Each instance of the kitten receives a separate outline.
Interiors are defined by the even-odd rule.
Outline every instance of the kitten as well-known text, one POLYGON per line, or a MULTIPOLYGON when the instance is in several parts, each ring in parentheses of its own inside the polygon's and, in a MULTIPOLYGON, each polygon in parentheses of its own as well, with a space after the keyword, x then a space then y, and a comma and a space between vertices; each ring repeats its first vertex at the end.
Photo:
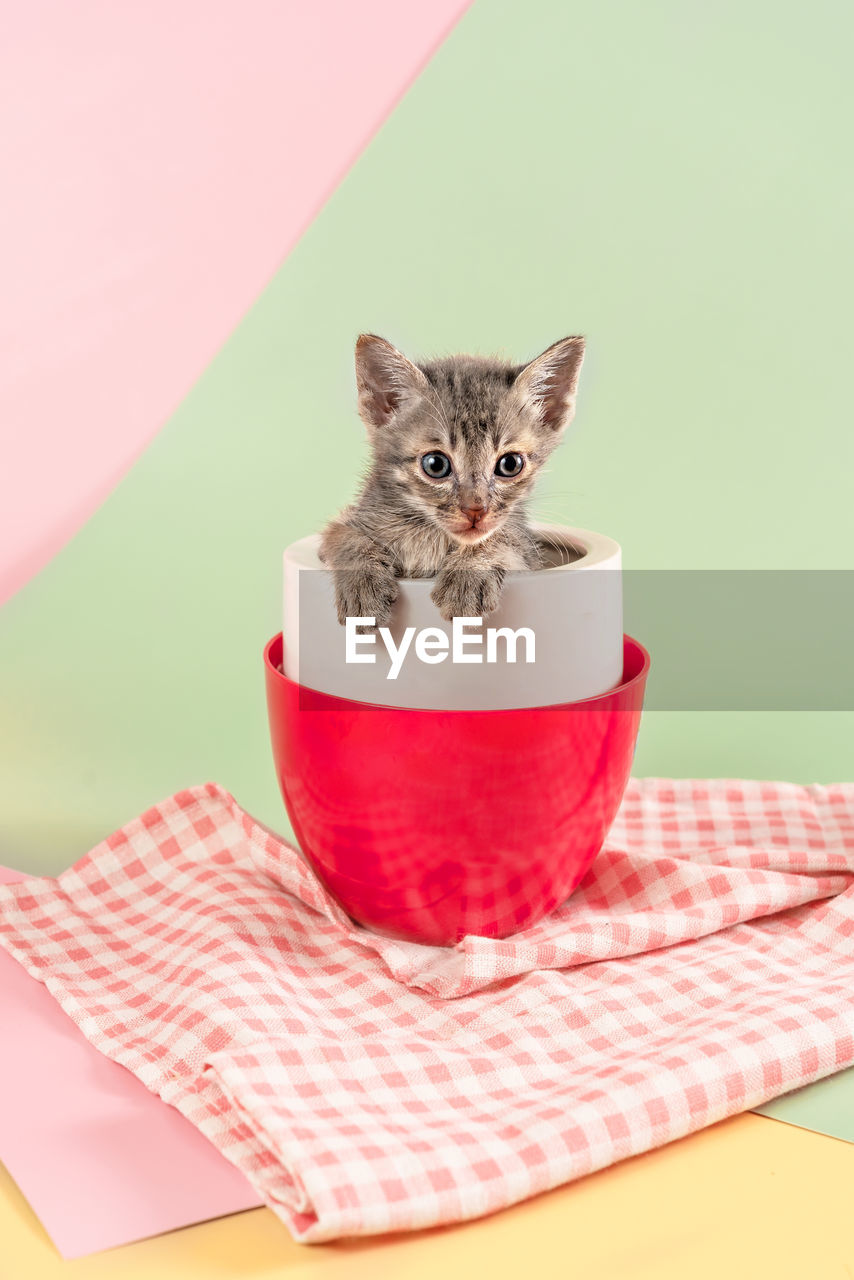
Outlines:
POLYGON ((328 525, 322 536, 320 558, 333 570, 338 618, 373 616, 378 626, 387 625, 398 593, 398 577, 436 577, 431 596, 443 618, 484 616, 497 608, 506 571, 535 568, 540 564, 536 539, 528 527, 525 506, 537 474, 572 418, 586 341, 578 336, 564 338, 528 364, 514 365, 493 359, 461 355, 414 364, 383 338, 365 333, 357 341, 355 357, 359 413, 368 430, 373 462, 356 502, 328 525))

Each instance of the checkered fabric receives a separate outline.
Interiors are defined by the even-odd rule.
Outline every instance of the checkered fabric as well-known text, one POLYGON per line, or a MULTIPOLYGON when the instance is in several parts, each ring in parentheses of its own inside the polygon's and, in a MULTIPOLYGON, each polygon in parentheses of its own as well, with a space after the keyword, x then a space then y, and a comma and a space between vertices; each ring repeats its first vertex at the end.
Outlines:
POLYGON ((180 792, 115 833, 61 877, 0 886, 0 942, 49 989, 94 1045, 186 1115, 239 1167, 301 1242, 424 1227, 483 1215, 712 1123, 854 1063, 854 787, 649 779, 632 783, 606 847, 574 896, 548 919, 507 941, 468 937, 452 949, 417 946, 372 935, 349 921, 292 848, 251 819, 227 793, 213 783, 180 792))

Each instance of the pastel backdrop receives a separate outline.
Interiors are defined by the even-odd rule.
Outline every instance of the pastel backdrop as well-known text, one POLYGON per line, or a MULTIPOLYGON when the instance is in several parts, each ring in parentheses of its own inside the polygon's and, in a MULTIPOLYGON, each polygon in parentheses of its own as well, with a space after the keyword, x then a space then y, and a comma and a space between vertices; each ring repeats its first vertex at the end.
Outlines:
MULTIPOLYGON (((459 21, 293 247, 298 219, 283 227, 279 254, 256 255, 255 233, 270 232, 266 198, 282 177, 276 148, 257 144, 284 103, 249 104, 234 124, 258 161, 245 224, 227 221, 233 200, 204 200, 195 217, 204 245, 220 239, 165 346, 141 335, 134 377, 158 381, 182 333, 206 333, 140 420, 128 399, 114 395, 94 442, 94 476, 107 427, 125 440, 73 510, 56 505, 68 457, 50 443, 26 445, 19 486, 45 539, 27 554, 45 567, 22 585, 0 613, 0 861, 40 873, 66 866, 110 830, 179 787, 214 778, 261 820, 287 831, 269 756, 260 648, 280 624, 280 554, 284 544, 318 528, 352 493, 365 453, 353 406, 351 349, 360 329, 379 330, 411 353, 477 349, 525 357, 567 332, 585 332, 590 345, 578 418, 543 484, 538 515, 604 531, 622 543, 627 568, 796 568, 825 567, 854 568, 849 366, 852 187, 841 158, 848 148, 850 12, 828 0, 804 10, 791 2, 703 6, 657 0, 641 8, 623 0, 588 7, 534 0, 521 12, 510 0, 480 0, 459 21), (236 288, 225 308, 212 305, 221 280, 237 279, 249 255, 268 282, 253 302, 236 288), (26 459, 37 451, 51 483, 28 487, 26 459), (63 546, 62 532, 92 514, 63 546)), ((854 778, 854 724, 850 713, 653 713, 645 716, 635 768, 641 774, 772 777, 815 782, 854 778)), ((110 332, 93 337, 85 389, 95 404, 102 390, 93 353, 110 349, 110 332)), ((41 431, 26 415, 44 391, 34 381, 7 430, 41 431)), ((342 154, 304 205, 304 223, 347 160, 342 154)), ((72 401, 64 433, 87 430, 86 396, 72 401)), ((252 33, 235 33, 233 65, 251 66, 252 33)), ((433 27, 409 52, 412 73, 441 34, 433 27)), ((166 271, 150 319, 169 312, 170 276, 166 271)), ((45 328, 43 379, 51 378, 55 330, 45 328)), ((75 368, 73 315, 62 355, 75 368)), ((66 269, 60 252, 44 271, 66 269)))
POLYGON ((0 601, 40 568, 100 503, 195 380, 468 0, 434 0, 402 6, 391 0, 315 0, 311 5, 260 1, 152 0, 144 5, 112 5, 101 0, 32 0, 4 14, 0 158, 5 176, 2 216, 4 360, 0 374, 0 413, 5 464, 0 475, 0 601))

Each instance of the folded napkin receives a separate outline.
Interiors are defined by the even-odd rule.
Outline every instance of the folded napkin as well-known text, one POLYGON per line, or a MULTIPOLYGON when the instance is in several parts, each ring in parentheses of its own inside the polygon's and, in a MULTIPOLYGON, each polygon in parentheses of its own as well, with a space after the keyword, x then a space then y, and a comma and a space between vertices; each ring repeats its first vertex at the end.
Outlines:
POLYGON ((301 1242, 430 1226, 483 1215, 759 1104, 854 1062, 854 785, 822 787, 752 782, 632 781, 606 847, 574 896, 548 919, 504 942, 469 936, 450 950, 377 937, 347 919, 294 849, 254 821, 216 784, 181 791, 111 836, 61 876, 0 886, 0 941, 54 996, 94 1045, 188 1117, 246 1176, 301 1242))

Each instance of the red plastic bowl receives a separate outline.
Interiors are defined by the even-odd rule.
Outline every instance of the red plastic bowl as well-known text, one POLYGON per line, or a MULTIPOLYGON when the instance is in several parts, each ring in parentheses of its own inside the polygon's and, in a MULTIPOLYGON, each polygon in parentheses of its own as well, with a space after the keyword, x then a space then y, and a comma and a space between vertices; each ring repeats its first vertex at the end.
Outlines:
POLYGON ((347 700, 298 686, 281 672, 282 634, 268 642, 264 652, 267 695, 273 754, 281 791, 297 840, 321 880, 353 919, 380 933, 423 943, 451 945, 467 934, 502 938, 534 923, 570 896, 600 850, 629 780, 650 656, 639 642, 625 636, 623 683, 601 696, 565 705, 506 710, 446 711, 395 708, 347 700))

